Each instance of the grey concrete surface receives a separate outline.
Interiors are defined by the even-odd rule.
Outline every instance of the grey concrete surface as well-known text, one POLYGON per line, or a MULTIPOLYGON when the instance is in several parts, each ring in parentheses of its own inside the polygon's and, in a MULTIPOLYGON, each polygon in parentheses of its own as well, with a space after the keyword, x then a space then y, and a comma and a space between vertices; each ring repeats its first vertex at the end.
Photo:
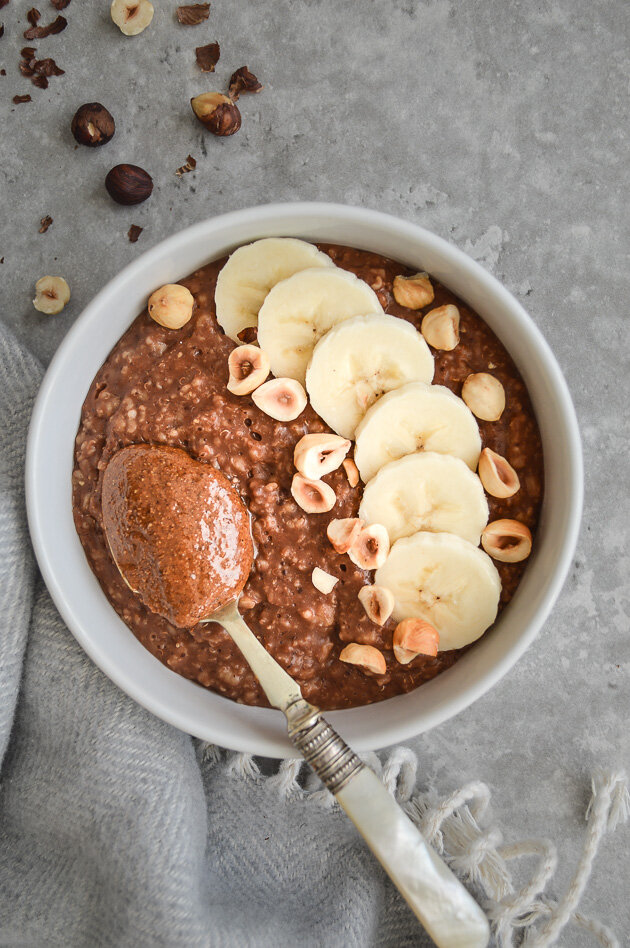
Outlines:
MULTIPOLYGON (((66 72, 42 92, 19 74, 17 65, 29 3, 13 0, 0 14, 6 30, 0 46, 2 104, 0 279, 3 318, 45 363, 90 298, 129 261, 182 227, 220 212, 270 201, 327 199, 381 209, 426 226, 474 255, 522 301, 546 336, 568 379, 581 423, 586 467, 585 511, 579 549, 563 594, 537 642, 498 686, 458 718, 411 743, 423 762, 422 779, 444 792, 472 778, 487 781, 493 790, 493 816, 508 840, 545 835, 557 842, 561 860, 552 894, 562 895, 579 853, 591 772, 595 766, 628 765, 630 757, 629 521, 628 302, 630 298, 628 114, 630 8, 624 0, 553 0, 549 2, 354 0, 214 1, 208 23, 187 29, 174 22, 175 2, 157 2, 153 25, 137 38, 124 38, 108 20, 108 2, 72 3, 65 12, 70 25, 63 34, 33 43, 41 56, 53 56, 66 72), (245 63, 260 77, 265 91, 242 99, 243 127, 232 139, 215 140, 193 121, 187 101, 192 94, 225 86, 231 71, 245 63), (116 207, 102 188, 107 169, 123 160, 146 166, 156 181, 152 199, 135 209, 116 207), (92 99, 105 103, 115 115, 118 133, 101 149, 74 148, 68 125, 77 106, 92 99), (64 274, 72 288, 72 302, 58 317, 43 317, 31 307, 34 281, 48 272, 64 274), (222 57, 214 75, 204 77, 194 63, 194 46, 218 39, 222 57), (198 161, 196 172, 179 179, 173 173, 190 152, 198 161), (132 222, 145 228, 134 246, 125 235, 132 222), (48 213, 55 219, 47 234, 39 235, 39 219, 48 213), (13 107, 11 96, 29 91, 34 101, 13 107)), ((623 944, 630 939, 628 829, 620 829, 604 845, 582 907, 611 925, 623 944)), ((591 941, 573 930, 562 943, 580 948, 591 941)), ((42 0, 43 21, 55 12, 42 0)))

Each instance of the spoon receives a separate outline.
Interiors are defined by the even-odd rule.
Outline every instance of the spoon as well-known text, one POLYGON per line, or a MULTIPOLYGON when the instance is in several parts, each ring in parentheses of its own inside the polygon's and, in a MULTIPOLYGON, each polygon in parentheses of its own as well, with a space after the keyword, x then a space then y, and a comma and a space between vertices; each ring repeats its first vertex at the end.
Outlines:
POLYGON ((226 476, 175 448, 133 444, 115 453, 104 473, 102 506, 105 531, 114 561, 126 583, 151 610, 181 624, 212 621, 221 625, 239 648, 265 693, 270 704, 285 713, 289 738, 340 804, 423 926, 440 948, 486 948, 490 930, 485 914, 443 860, 428 846, 418 830, 372 770, 366 766, 327 722, 321 712, 303 698, 300 687, 266 650, 246 624, 238 609, 238 599, 251 569, 253 550, 246 508, 226 476), (204 582, 198 564, 204 561, 212 581, 204 582), (188 582, 192 568, 196 578, 192 585, 188 582), (182 565, 189 567, 182 583, 182 565), (188 599, 180 596, 182 585, 188 599))

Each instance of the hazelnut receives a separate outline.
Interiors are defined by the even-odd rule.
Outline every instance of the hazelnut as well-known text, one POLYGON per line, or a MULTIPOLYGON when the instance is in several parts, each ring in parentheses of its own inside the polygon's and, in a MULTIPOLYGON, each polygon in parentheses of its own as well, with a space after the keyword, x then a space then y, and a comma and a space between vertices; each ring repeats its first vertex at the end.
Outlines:
POLYGON ((431 303, 434 298, 434 290, 427 272, 420 272, 410 277, 399 275, 394 278, 393 287, 393 294, 396 301, 399 305, 412 309, 419 309, 431 303))
POLYGON ((276 420, 284 422, 296 419, 306 407, 307 397, 303 386, 296 380, 289 378, 276 378, 262 384, 252 394, 252 398, 257 407, 268 415, 276 420))
POLYGON ((153 188, 153 182, 151 176, 140 167, 129 164, 119 164, 112 168, 107 175, 105 181, 105 186, 112 199, 122 205, 135 205, 143 202, 151 195, 153 188))
POLYGON ((307 513, 324 513, 330 511, 336 503, 336 496, 334 490, 327 484, 320 480, 311 480, 296 472, 292 480, 291 494, 298 505, 307 513))
POLYGON ((332 575, 318 567, 314 567, 312 574, 312 583, 315 588, 327 596, 338 582, 338 578, 332 575))
POLYGON ((508 563, 520 562, 529 556, 532 546, 532 535, 527 526, 518 521, 510 519, 499 519, 488 524, 481 535, 481 542, 484 550, 495 560, 508 563))
POLYGON ((456 348, 459 341, 459 330, 460 316, 459 309, 454 304, 447 304, 431 310, 424 316, 421 327, 422 334, 428 344, 439 350, 450 351, 456 348))
POLYGON ((345 471, 350 488, 355 488, 359 482, 359 471, 353 459, 346 458, 343 462, 343 467, 345 471))
POLYGON ((483 372, 469 375, 464 382, 462 389, 461 397, 476 417, 486 421, 497 421, 501 416, 505 407, 505 391, 501 382, 492 375, 483 372))
POLYGON ((113 0, 110 9, 111 19, 119 28, 124 35, 129 36, 137 35, 150 25, 155 10, 149 0, 113 0))
POLYGON ((98 102, 84 104, 78 108, 71 122, 71 131, 76 141, 80 144, 90 147, 98 147, 110 141, 115 132, 115 122, 110 112, 98 102))
POLYGON ((229 377, 227 385, 228 391, 236 395, 245 395, 251 393, 263 383, 269 374, 270 368, 269 360, 265 352, 255 345, 243 345, 234 349, 230 354, 228 361, 229 377))
POLYGON ((481 453, 478 466, 478 474, 484 488, 490 495, 503 499, 510 497, 517 493, 520 488, 520 483, 517 473, 505 458, 486 447, 481 453))
POLYGON ((380 524, 374 524, 362 528, 348 552, 350 558, 360 569, 373 570, 380 568, 384 563, 389 552, 390 544, 389 538, 386 528, 380 524))
POLYGON ((195 299, 187 288, 178 284, 167 284, 157 289, 148 299, 148 314, 158 324, 169 329, 181 329, 191 318, 195 299))
POLYGON ((393 649, 395 657, 400 664, 408 664, 419 655, 431 657, 436 657, 439 649, 439 635, 436 629, 428 623, 418 618, 408 618, 398 623, 393 636, 393 649))
POLYGON ((34 309, 46 314, 56 314, 61 312, 70 298, 70 289, 68 284, 64 278, 59 276, 44 276, 36 282, 35 287, 36 291, 36 295, 33 301, 34 309))
POLYGON ((363 526, 363 520, 356 518, 332 519, 327 528, 327 536, 331 544, 337 553, 343 554, 348 552, 357 538, 363 526))
POLYGON ((217 92, 208 92, 192 98, 191 105, 194 113, 198 120, 213 134, 222 137, 229 136, 237 132, 241 126, 241 114, 235 103, 227 96, 217 92))
POLYGON ((377 585, 366 585, 359 590, 358 597, 367 615, 371 621, 378 625, 382 625, 388 620, 392 613, 395 603, 395 598, 391 591, 385 587, 377 585))
POLYGON ((307 434, 300 439, 296 445, 294 452, 294 463, 297 470, 309 479, 317 479, 337 469, 341 464, 351 445, 350 441, 334 434, 307 434))
POLYGON ((355 643, 351 643, 342 649, 339 658, 343 662, 357 666, 366 673, 372 675, 382 675, 386 673, 386 663, 384 655, 379 650, 372 646, 355 643))

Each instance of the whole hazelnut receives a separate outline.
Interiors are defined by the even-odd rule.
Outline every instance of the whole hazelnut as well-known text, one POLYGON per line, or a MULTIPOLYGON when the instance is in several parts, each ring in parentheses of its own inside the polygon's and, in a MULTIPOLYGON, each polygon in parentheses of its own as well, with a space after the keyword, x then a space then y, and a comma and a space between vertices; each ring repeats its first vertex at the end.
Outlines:
POLYGON ((209 131, 218 136, 225 137, 235 133, 241 128, 241 115, 239 109, 228 96, 215 92, 207 92, 191 99, 191 106, 196 117, 209 131))
POLYGON ((110 112, 99 102, 83 104, 76 112, 72 120, 71 127, 72 134, 78 143, 89 147, 97 147, 105 144, 111 140, 115 132, 115 122, 110 112))
POLYGON ((144 170, 137 166, 129 164, 121 164, 112 168, 107 175, 105 181, 105 186, 112 199, 122 205, 135 205, 143 202, 151 195, 153 188, 153 182, 151 176, 144 170))
POLYGON ((191 319, 194 305, 194 297, 187 288, 179 284, 167 284, 157 289, 148 299, 148 314, 157 323, 168 329, 180 329, 191 319))

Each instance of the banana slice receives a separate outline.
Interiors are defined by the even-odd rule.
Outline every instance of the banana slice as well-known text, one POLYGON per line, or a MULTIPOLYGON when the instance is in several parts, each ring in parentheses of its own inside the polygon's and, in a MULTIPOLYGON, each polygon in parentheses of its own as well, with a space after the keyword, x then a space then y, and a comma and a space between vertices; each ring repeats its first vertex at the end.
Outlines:
POLYGON ((480 637, 496 618, 501 590, 501 582, 496 568, 487 554, 460 537, 447 533, 419 532, 411 536, 400 539, 393 546, 385 563, 375 574, 375 583, 389 589, 395 597, 394 618, 398 621, 412 617, 424 619, 439 632, 439 651, 462 648, 480 637))
POLYGON ((228 336, 238 343, 238 334, 244 329, 257 326, 258 312, 269 290, 279 282, 299 271, 309 268, 331 268, 335 266, 330 258, 308 242, 292 238, 265 238, 239 248, 233 252, 218 275, 215 293, 215 300, 217 320, 228 336))
POLYGON ((434 371, 433 357, 422 335, 407 321, 383 313, 355 317, 337 325, 322 337, 315 347, 306 375, 306 386, 313 408, 334 431, 346 438, 352 439, 357 426, 369 408, 380 396, 411 381, 431 382, 434 371))
POLYGON ((474 472, 481 452, 481 441, 477 423, 472 413, 462 400, 445 387, 417 382, 411 382, 383 396, 369 410, 356 430, 356 445, 354 458, 364 482, 369 481, 385 464, 409 454, 423 450, 460 457, 474 472))
POLYGON ((269 356, 272 372, 277 376, 290 377, 304 383, 308 364, 317 341, 335 325, 354 316, 383 312, 378 298, 370 286, 352 273, 336 267, 303 270, 277 284, 267 295, 258 315, 258 342, 269 356))
POLYGON ((366 485, 358 515, 368 524, 380 523, 387 529, 391 543, 419 531, 456 534, 474 545, 479 546, 481 532, 487 523, 489 515, 488 502, 480 480, 460 458, 433 452, 421 452, 403 457, 384 466, 366 485))

